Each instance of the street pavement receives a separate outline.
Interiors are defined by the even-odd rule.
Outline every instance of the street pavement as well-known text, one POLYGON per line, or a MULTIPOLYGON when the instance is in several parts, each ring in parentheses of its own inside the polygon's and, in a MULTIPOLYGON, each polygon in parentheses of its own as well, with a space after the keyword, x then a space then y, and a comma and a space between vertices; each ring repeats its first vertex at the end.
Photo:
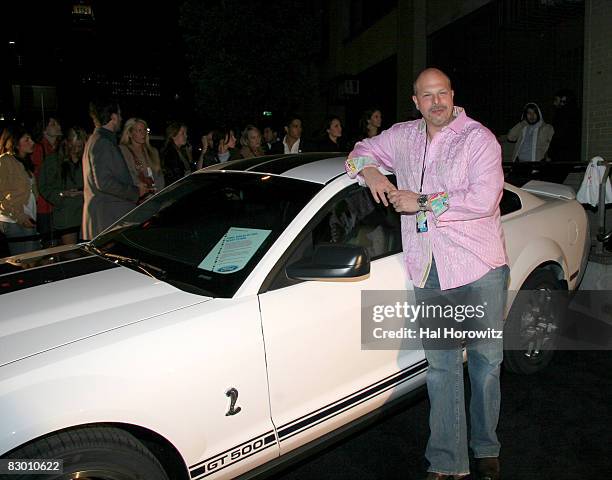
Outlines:
MULTIPOLYGON (((563 480, 612 479, 612 459, 609 449, 612 444, 612 351, 561 351, 556 353, 550 365, 540 373, 526 376, 503 372, 501 381, 502 404, 498 433, 501 444, 502 479, 507 480, 563 480)), ((428 400, 424 399, 387 418, 291 468, 275 476, 273 480, 301 480, 324 479, 347 480, 421 480, 425 478, 427 466, 423 456, 428 434, 428 400)))
POLYGON ((592 261, 589 261, 582 281, 578 290, 612 290, 612 264, 604 264, 592 261))

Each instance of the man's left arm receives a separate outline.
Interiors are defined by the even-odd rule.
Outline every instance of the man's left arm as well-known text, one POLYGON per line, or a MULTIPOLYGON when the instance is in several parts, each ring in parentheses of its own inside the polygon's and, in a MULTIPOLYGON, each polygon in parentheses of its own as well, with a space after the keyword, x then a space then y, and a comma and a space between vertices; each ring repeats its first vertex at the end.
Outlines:
MULTIPOLYGON (((489 132, 485 132, 473 139, 468 139, 467 151, 468 159, 468 185, 463 189, 458 189, 446 192, 448 199, 448 208, 437 216, 437 226, 442 227, 449 222, 471 220, 489 217, 495 214, 503 193, 504 177, 501 159, 501 148, 494 136, 489 132)), ((436 215, 436 209, 433 210, 436 215)))

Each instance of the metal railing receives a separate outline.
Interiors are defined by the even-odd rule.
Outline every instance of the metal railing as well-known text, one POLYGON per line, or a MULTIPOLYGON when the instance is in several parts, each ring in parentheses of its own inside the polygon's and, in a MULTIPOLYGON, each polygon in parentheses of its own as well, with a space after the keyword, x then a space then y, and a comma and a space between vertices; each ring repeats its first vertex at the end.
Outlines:
MULTIPOLYGON (((520 187, 527 181, 532 179, 558 182, 563 181, 555 177, 560 169, 562 172, 561 178, 573 173, 584 173, 591 162, 526 162, 522 163, 510 162, 503 162, 503 168, 506 181, 520 187)), ((606 206, 605 201, 607 180, 612 177, 612 162, 603 160, 598 162, 598 166, 605 167, 604 173, 599 188, 596 218, 597 222, 597 233, 593 239, 593 249, 591 253, 591 259, 599 263, 612 264, 612 252, 606 250, 606 244, 612 244, 612 230, 606 232, 606 206)), ((572 185, 577 191, 580 183, 572 185)))
POLYGON ((598 166, 605 166, 605 170, 600 185, 599 190, 598 213, 598 229, 597 238, 598 242, 596 246, 596 254, 600 255, 604 255, 604 244, 612 238, 612 230, 606 232, 606 186, 612 170, 612 163, 604 160, 598 162, 598 166))

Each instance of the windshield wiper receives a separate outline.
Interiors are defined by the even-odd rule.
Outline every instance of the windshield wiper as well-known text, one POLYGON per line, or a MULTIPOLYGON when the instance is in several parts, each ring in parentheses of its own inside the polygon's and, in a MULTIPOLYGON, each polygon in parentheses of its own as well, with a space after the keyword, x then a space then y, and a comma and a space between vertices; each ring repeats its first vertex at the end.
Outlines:
POLYGON ((96 254, 120 264, 133 267, 145 274, 153 278, 162 280, 166 278, 167 272, 161 268, 138 259, 108 252, 104 252, 98 248, 90 244, 86 246, 88 250, 92 251, 96 254))
POLYGON ((82 245, 83 248, 89 252, 102 256, 105 255, 103 251, 97 247, 92 244, 94 243, 87 243, 82 245))

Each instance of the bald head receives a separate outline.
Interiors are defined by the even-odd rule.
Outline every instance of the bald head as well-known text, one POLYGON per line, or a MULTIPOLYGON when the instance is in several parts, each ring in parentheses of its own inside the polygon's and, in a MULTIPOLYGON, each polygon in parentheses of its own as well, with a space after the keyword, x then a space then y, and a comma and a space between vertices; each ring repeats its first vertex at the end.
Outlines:
POLYGON ((444 72, 436 68, 427 68, 420 73, 417 77, 413 84, 413 94, 416 95, 418 94, 419 87, 425 84, 435 82, 437 83, 442 82, 446 82, 448 90, 452 90, 451 80, 444 72))

